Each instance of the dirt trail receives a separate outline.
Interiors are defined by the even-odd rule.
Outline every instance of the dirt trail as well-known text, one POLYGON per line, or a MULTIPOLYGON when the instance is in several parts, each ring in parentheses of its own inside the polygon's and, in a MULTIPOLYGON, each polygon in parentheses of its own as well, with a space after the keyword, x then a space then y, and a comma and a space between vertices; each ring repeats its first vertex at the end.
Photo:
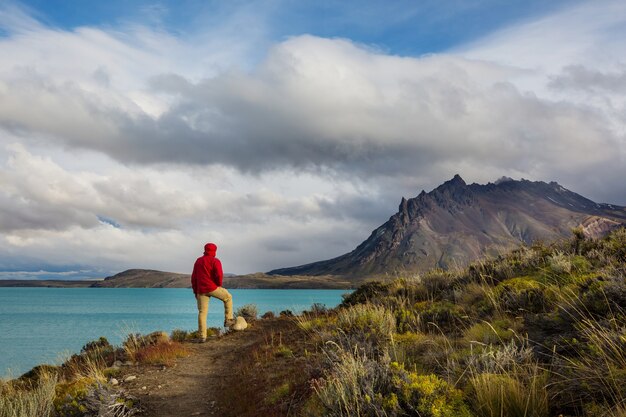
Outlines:
POLYGON ((245 396, 246 386, 254 381, 242 381, 240 362, 249 362, 251 354, 267 343, 267 336, 293 326, 291 322, 278 320, 263 320, 256 322, 249 328, 241 332, 232 332, 218 338, 213 338, 202 344, 190 343, 186 344, 190 352, 190 356, 177 360, 173 367, 154 367, 146 366, 126 370, 125 375, 136 375, 137 379, 121 384, 124 388, 139 399, 143 410, 140 416, 155 417, 216 416, 234 417, 243 415, 240 405, 228 399, 237 397, 234 393, 240 391, 245 396))

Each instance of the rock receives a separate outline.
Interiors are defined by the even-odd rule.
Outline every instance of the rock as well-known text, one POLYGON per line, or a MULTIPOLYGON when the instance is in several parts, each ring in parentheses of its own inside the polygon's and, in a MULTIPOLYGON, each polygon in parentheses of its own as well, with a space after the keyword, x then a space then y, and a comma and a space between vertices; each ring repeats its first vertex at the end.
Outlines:
POLYGON ((125 382, 129 382, 134 380, 138 378, 136 377, 138 376, 130 375, 126 377, 125 377, 123 381, 125 382))
POLYGON ((248 326, 248 325, 246 321, 243 317, 239 316, 238 316, 234 325, 230 327, 231 330, 240 331, 245 330, 248 326))
POLYGON ((146 390, 148 388, 146 386, 142 386, 141 388, 142 390, 146 390))
POLYGON ((131 361, 127 361, 123 363, 123 366, 133 366, 134 364, 135 363, 131 361))
POLYGON ((115 378, 110 378, 112 379, 108 382, 112 385, 118 385, 119 383, 119 381, 115 378))
POLYGON ((170 339, 168 333, 160 331, 157 331, 142 337, 142 343, 145 345, 155 345, 165 343, 169 343, 170 339))
POLYGON ((121 361, 117 360, 113 363, 112 367, 114 368, 118 368, 122 366, 124 364, 121 361))

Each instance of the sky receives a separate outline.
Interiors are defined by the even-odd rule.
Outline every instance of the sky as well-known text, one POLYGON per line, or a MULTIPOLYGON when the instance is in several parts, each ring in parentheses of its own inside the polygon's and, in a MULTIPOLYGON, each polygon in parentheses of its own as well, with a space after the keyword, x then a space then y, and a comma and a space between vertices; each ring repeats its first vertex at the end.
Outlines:
POLYGON ((132 267, 189 273, 205 242, 215 242, 226 272, 242 274, 301 264, 334 257, 350 251, 396 211, 400 200, 432 189, 459 173, 467 183, 490 183, 503 176, 556 182, 597 202, 626 205, 626 4, 621 0, 567 1, 513 0, 335 1, 328 0, 188 1, 0 0, 0 278, 63 279, 103 277, 132 267))

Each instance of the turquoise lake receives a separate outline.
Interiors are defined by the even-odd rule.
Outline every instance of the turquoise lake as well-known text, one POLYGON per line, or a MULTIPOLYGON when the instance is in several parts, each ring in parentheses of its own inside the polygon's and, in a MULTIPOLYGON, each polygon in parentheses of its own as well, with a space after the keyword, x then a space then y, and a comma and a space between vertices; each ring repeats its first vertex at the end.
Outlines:
MULTIPOLYGON (((119 345, 128 333, 147 333, 158 330, 170 332, 174 329, 195 330, 197 326, 197 309, 195 299, 190 289, 136 289, 76 288, 68 289, 46 288, 0 288, 0 377, 16 377, 42 363, 58 364, 72 354, 79 352, 86 342, 105 336, 111 343, 119 345)), ((231 290, 235 310, 246 304, 255 304, 260 315, 268 311, 276 313, 286 309, 296 313, 310 308, 313 303, 321 303, 330 308, 339 304, 347 290, 242 290, 231 290)), ((223 326, 223 302, 211 298, 207 323, 210 328, 223 326)))

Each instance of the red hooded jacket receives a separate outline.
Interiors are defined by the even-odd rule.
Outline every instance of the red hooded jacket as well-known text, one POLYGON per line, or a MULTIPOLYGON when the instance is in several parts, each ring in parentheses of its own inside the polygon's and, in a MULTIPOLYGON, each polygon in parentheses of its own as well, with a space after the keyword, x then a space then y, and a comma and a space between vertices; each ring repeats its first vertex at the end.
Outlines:
POLYGON ((222 266, 220 260, 215 257, 217 248, 215 244, 211 243, 207 243, 204 248, 205 249, 204 256, 199 257, 195 262, 191 278, 192 287, 194 294, 202 294, 211 292, 222 286, 223 276, 222 266))

